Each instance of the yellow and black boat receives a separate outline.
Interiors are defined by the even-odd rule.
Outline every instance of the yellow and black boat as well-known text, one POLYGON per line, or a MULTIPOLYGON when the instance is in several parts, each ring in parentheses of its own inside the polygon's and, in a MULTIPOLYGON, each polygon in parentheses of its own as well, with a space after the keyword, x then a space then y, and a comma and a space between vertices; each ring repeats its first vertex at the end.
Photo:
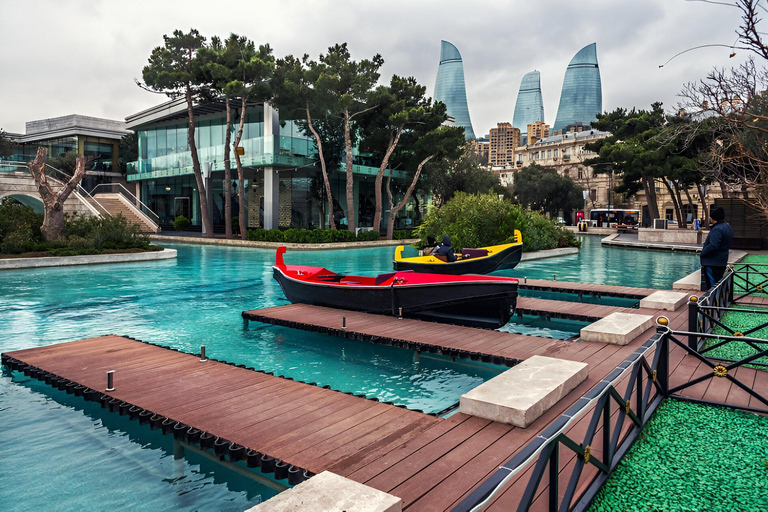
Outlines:
POLYGON ((514 243, 478 248, 464 248, 457 256, 457 262, 448 262, 442 257, 434 255, 421 255, 413 248, 409 246, 399 246, 395 248, 394 265, 394 271, 411 271, 440 274, 486 274, 498 270, 514 268, 520 261, 522 254, 522 237, 519 230, 515 230, 514 243))

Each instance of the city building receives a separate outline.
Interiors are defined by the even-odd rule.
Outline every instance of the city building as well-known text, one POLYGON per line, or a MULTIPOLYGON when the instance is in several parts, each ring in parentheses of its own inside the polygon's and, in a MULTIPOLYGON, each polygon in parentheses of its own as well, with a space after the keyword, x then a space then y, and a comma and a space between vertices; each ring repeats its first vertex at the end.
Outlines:
POLYGON ((488 163, 492 166, 504 166, 514 163, 515 149, 520 146, 521 141, 520 136, 520 130, 514 127, 509 123, 498 123, 496 128, 490 129, 488 163))
POLYGON ((489 162, 490 144, 489 136, 487 135, 481 138, 475 139, 469 141, 470 149, 472 151, 480 157, 483 162, 489 162))
POLYGON ((60 117, 25 122, 25 134, 8 133, 10 139, 17 144, 12 155, 3 160, 27 163, 35 158, 38 146, 47 147, 49 159, 63 156, 69 152, 88 158, 86 174, 81 183, 83 188, 90 192, 97 184, 116 182, 126 183, 119 167, 119 151, 121 138, 130 133, 126 128, 126 122, 79 115, 69 115, 60 117))
MULTIPOLYGON (((293 227, 297 228, 328 227, 329 215, 355 215, 357 227, 382 230, 387 221, 387 211, 383 215, 382 226, 372 227, 374 212, 374 180, 379 166, 354 150, 354 205, 346 205, 346 178, 343 165, 329 171, 335 210, 329 213, 314 140, 306 137, 293 120, 280 119, 278 112, 267 103, 257 104, 237 113, 233 122, 233 133, 241 115, 245 115, 241 160, 244 167, 245 187, 239 191, 234 153, 229 147, 233 178, 230 183, 225 183, 223 177, 224 166, 226 119, 224 102, 214 102, 194 105, 196 145, 206 185, 207 200, 214 227, 220 230, 224 224, 224 186, 232 191, 233 215, 237 215, 239 201, 246 201, 247 225, 252 228, 293 227)), ((128 180, 137 184, 139 198, 159 216, 161 226, 169 227, 177 216, 182 215, 190 219, 193 226, 202 226, 199 202, 199 192, 192 166, 191 154, 187 142, 188 115, 185 99, 179 98, 126 117, 128 127, 137 132, 139 160, 128 165, 128 180)), ((393 171, 393 178, 400 179, 405 176, 404 171, 393 171)), ((405 220, 411 211, 403 212, 404 223, 396 223, 397 228, 405 227, 405 220)))
POLYGON ((442 102, 446 105, 448 114, 455 119, 455 126, 464 127, 465 135, 468 140, 475 139, 475 134, 471 123, 467 100, 463 64, 461 56, 457 48, 452 44, 446 41, 441 41, 440 61, 437 74, 434 92, 434 100, 442 102))
POLYGON ((596 42, 581 49, 573 58, 567 67, 562 87, 560 101, 553 130, 567 130, 567 126, 578 122, 589 124, 596 119, 597 114, 602 113, 602 98, 601 81, 596 52, 596 42))
POLYGON ((544 138, 549 137, 550 130, 550 126, 538 120, 537 122, 527 125, 526 130, 527 131, 526 144, 534 144, 539 140, 544 138))
POLYGON ((528 72, 522 79, 515 106, 513 121, 512 125, 522 133, 526 133, 528 125, 536 123, 542 123, 545 121, 544 114, 543 99, 541 90, 540 75, 539 71, 528 72))

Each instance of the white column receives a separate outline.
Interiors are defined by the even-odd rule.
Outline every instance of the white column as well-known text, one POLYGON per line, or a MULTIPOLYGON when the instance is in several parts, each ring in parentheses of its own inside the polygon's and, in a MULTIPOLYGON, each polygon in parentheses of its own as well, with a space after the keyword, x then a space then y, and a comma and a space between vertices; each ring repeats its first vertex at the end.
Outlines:
MULTIPOLYGON (((211 176, 212 166, 211 162, 204 162, 202 165, 202 175, 205 188, 205 195, 208 208, 208 217, 212 222, 213 205, 212 182, 211 176)), ((202 229, 202 234, 206 234, 205 223, 201 221, 202 229)))
POLYGON ((279 227, 279 174, 271 165, 264 167, 264 229, 274 229, 279 227))

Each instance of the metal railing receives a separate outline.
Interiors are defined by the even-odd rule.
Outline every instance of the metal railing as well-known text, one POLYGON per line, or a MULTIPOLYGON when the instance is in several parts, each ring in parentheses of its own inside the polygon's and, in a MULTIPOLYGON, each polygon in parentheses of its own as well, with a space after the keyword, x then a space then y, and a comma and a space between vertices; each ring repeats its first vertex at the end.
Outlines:
POLYGON ((99 184, 93 188, 92 193, 95 194, 98 189, 102 188, 110 191, 105 193, 116 193, 121 195, 124 197, 142 213, 158 226, 160 220, 159 216, 120 183, 105 183, 103 184, 99 184))
POLYGON ((546 500, 547 511, 585 511, 663 399, 670 397, 686 401, 741 409, 764 414, 768 413, 768 396, 753 384, 754 373, 738 374, 735 370, 768 355, 768 341, 735 336, 731 337, 669 330, 666 317, 660 317, 655 335, 510 460, 453 509, 457 511, 476 511, 482 509, 508 488, 515 477, 524 478, 523 472, 532 469, 517 503, 517 511, 528 511, 537 500, 546 500), (744 341, 765 345, 759 352, 737 361, 714 360, 695 348, 690 347, 687 338, 692 334, 721 341, 744 341), (691 398, 680 393, 704 381, 725 379, 754 399, 733 403, 691 398), (672 351, 680 349, 711 370, 684 382, 671 384, 669 356, 672 351), (585 434, 575 435, 583 430, 576 425, 591 411, 585 434), (572 463, 562 464, 563 450, 572 463), (560 482, 567 482, 564 494, 560 495, 560 482), (747 378, 748 384, 741 381, 737 376, 747 378), (652 351, 653 359, 647 357, 652 351))
MULTIPOLYGON (((80 201, 83 204, 90 210, 92 214, 98 217, 111 216, 108 210, 96 200, 78 183, 73 191, 80 201)), ((60 188, 73 177, 69 174, 46 163, 45 172, 47 176, 53 179, 60 188)), ((0 161, 0 170, 5 169, 12 169, 16 172, 20 171, 32 175, 26 163, 7 161, 0 161)))

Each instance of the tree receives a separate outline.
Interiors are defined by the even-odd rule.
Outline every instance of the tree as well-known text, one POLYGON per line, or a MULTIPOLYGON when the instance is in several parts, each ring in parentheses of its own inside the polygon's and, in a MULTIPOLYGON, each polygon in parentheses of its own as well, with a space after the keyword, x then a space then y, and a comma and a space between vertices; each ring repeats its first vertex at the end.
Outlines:
POLYGON ((212 38, 211 45, 200 50, 197 57, 199 61, 197 68, 202 72, 201 82, 210 82, 216 94, 224 96, 226 115, 225 150, 224 154, 225 234, 226 238, 232 238, 231 171, 230 147, 232 131, 232 101, 240 97, 239 128, 231 151, 235 154, 241 198, 239 202, 239 219, 241 238, 246 239, 246 218, 243 169, 237 149, 242 136, 247 105, 252 98, 269 101, 271 95, 268 84, 274 69, 274 59, 269 45, 261 45, 257 51, 253 42, 245 37, 232 33, 224 43, 217 37, 212 38))
POLYGON ((379 229, 382 213, 382 185, 384 176, 393 154, 401 140, 404 130, 423 134, 435 129, 447 119, 445 104, 433 104, 430 98, 425 97, 426 88, 418 84, 414 77, 405 78, 393 75, 388 86, 380 86, 371 94, 370 103, 378 106, 362 118, 365 128, 360 146, 361 150, 369 152, 381 161, 375 180, 375 210, 373 222, 374 229, 379 229))
POLYGON ((555 216, 561 211, 569 211, 579 207, 583 204, 582 188, 576 185, 569 177, 560 175, 555 169, 546 168, 533 164, 524 168, 516 173, 512 193, 513 197, 518 203, 535 211, 542 211, 550 214, 550 217, 555 216))
POLYGON ((331 46, 325 55, 321 55, 318 62, 310 62, 310 76, 315 85, 315 88, 325 95, 331 112, 337 112, 341 115, 343 122, 345 150, 346 194, 348 230, 356 232, 356 222, 353 210, 354 196, 353 155, 352 149, 355 136, 360 127, 356 126, 356 118, 375 107, 370 102, 372 90, 379 78, 378 70, 383 64, 383 59, 378 53, 371 59, 366 59, 358 62, 352 60, 346 43, 331 46))
POLYGON ((480 156, 475 153, 465 145, 462 154, 456 159, 445 159, 434 164, 431 170, 427 181, 421 182, 431 189, 435 206, 440 207, 448 201, 458 192, 465 192, 471 194, 483 194, 491 192, 499 195, 510 196, 510 191, 500 183, 496 175, 486 169, 480 156))
POLYGON ((393 240, 394 224, 397 213, 407 204, 427 164, 432 160, 451 159, 458 158, 465 143, 464 130, 459 127, 441 126, 419 137, 411 144, 405 145, 394 160, 407 168, 412 178, 400 202, 395 206, 391 183, 392 173, 391 169, 387 179, 387 191, 390 207, 390 214, 388 219, 387 240, 393 240))
POLYGON ((175 29, 172 36, 164 35, 164 46, 155 47, 149 58, 149 64, 142 69, 143 83, 136 81, 138 86, 153 92, 164 94, 170 98, 184 97, 187 105, 188 123, 187 141, 190 150, 194 173, 199 194, 200 210, 206 237, 213 237, 213 227, 207 200, 206 185, 202 175, 199 157, 195 141, 194 101, 205 101, 210 99, 211 93, 210 85, 202 81, 200 71, 197 67, 201 61, 196 59, 197 53, 205 47, 206 38, 193 28, 187 33, 175 29))
POLYGON ((123 136, 120 141, 119 150, 120 157, 119 158, 119 169, 123 174, 127 174, 127 162, 130 162, 138 160, 138 139, 135 133, 130 133, 123 136))
POLYGON ((40 230, 45 240, 50 241, 59 240, 65 236, 65 218, 63 208, 64 203, 85 175, 85 167, 86 161, 84 157, 76 156, 76 166, 73 176, 57 191, 48 183, 46 171, 47 157, 47 147, 38 147, 35 160, 28 162, 28 167, 33 177, 44 206, 44 219, 40 230))
POLYGON ((0 157, 6 157, 11 156, 16 145, 10 138, 8 134, 2 129, 0 129, 0 157))
POLYGON ((337 167, 329 165, 329 159, 325 150, 328 141, 329 133, 338 133, 338 130, 323 130, 315 125, 318 115, 321 123, 330 120, 330 102, 325 92, 315 87, 314 72, 310 70, 310 63, 309 58, 306 54, 300 59, 290 55, 277 60, 271 86, 274 96, 274 104, 281 114, 282 120, 294 119, 304 117, 304 131, 311 133, 317 147, 325 194, 328 206, 330 229, 336 229, 333 198, 328 175, 328 168, 333 169, 337 167), (324 132, 325 137, 320 133, 324 132))

